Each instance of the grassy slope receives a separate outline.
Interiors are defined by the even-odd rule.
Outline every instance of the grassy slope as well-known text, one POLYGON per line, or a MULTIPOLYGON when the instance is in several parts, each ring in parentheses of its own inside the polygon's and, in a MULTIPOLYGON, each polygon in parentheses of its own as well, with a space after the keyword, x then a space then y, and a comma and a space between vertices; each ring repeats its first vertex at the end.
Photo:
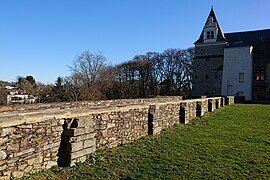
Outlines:
POLYGON ((267 179, 270 178, 270 105, 257 105, 251 104, 247 105, 241 104, 236 104, 218 110, 210 114, 206 114, 202 119, 197 119, 189 125, 177 125, 162 132, 162 134, 157 136, 149 136, 139 139, 138 141, 119 146, 116 148, 99 151, 92 156, 86 163, 78 163, 75 167, 62 169, 56 168, 32 175, 30 179, 67 179, 68 177, 72 179, 166 179, 196 179, 200 178, 211 179, 229 178, 230 179, 263 178, 267 179))

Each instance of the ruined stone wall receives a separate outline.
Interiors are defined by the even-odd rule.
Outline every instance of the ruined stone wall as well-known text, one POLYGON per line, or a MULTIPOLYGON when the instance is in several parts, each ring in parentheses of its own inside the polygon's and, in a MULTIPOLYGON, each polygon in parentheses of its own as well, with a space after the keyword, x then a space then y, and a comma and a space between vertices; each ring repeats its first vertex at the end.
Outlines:
POLYGON ((139 138, 148 134, 148 116, 149 106, 138 108, 117 111, 108 113, 104 113, 93 115, 96 122, 95 130, 96 136, 95 134, 97 148, 112 147, 122 143, 133 141, 139 138))
POLYGON ((170 102, 182 100, 182 96, 164 96, 156 98, 151 98, 131 99, 119 99, 111 100, 91 101, 86 101, 70 102, 50 103, 30 104, 19 105, 11 106, 0 106, 0 113, 2 112, 19 111, 17 112, 26 111, 44 110, 47 109, 66 109, 71 108, 69 109, 78 108, 86 108, 84 107, 93 108, 98 108, 116 106, 122 106, 139 104, 148 103, 154 103, 161 102, 159 103, 166 102, 170 102))
POLYGON ((112 147, 122 143, 133 141, 148 134, 158 134, 163 129, 178 123, 187 124, 192 118, 203 116, 206 112, 211 111, 227 104, 233 103, 234 97, 216 97, 214 98, 206 98, 187 100, 181 100, 177 99, 170 102, 159 101, 147 103, 135 104, 139 101, 130 105, 115 107, 89 108, 88 106, 79 108, 56 109, 38 110, 36 111, 8 113, 0 113, 0 120, 7 119, 20 119, 19 121, 0 123, 0 177, 8 177, 13 176, 20 177, 25 173, 29 172, 32 168, 42 169, 43 168, 49 168, 54 165, 65 166, 70 166, 74 165, 76 161, 85 161, 87 157, 97 149, 108 147, 112 147))
POLYGON ((179 112, 180 108, 180 102, 176 103, 166 104, 161 104, 159 107, 159 114, 158 118, 159 122, 158 126, 162 128, 162 129, 165 128, 172 126, 172 125, 180 123, 180 116, 179 112))
POLYGON ((61 140, 62 128, 60 120, 54 119, 50 119, 48 120, 39 122, 25 123, 14 126, 0 128, 0 177, 5 176, 9 177, 10 175, 15 176, 21 177, 24 172, 29 172, 33 167, 38 168, 48 168, 54 165, 57 165, 57 155, 61 140))

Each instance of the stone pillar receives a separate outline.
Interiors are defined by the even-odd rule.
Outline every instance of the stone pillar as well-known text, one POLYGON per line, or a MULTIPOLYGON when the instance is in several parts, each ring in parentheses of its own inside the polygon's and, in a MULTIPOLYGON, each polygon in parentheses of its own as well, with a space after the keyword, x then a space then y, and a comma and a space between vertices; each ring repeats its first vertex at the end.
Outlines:
POLYGON ((59 166, 71 166, 75 165, 75 162, 79 161, 83 162, 86 160, 87 156, 94 152, 96 149, 96 142, 94 130, 95 130, 95 121, 89 117, 81 117, 80 119, 74 118, 70 119, 66 119, 64 126, 64 130, 62 136, 61 142, 59 150, 59 157, 58 162, 59 166))
POLYGON ((220 100, 221 99, 217 98, 213 101, 215 101, 215 109, 219 109, 220 107, 220 100))
POLYGON ((201 101, 197 101, 196 106, 196 117, 201 117, 202 115, 202 102, 201 101))
POLYGON ((187 103, 185 102, 181 102, 180 105, 180 113, 179 111, 180 119, 180 123, 185 124, 188 122, 186 120, 187 116, 186 118, 186 113, 187 103))
POLYGON ((221 97, 221 99, 220 106, 223 107, 225 106, 225 97, 221 97))
POLYGON ((208 113, 208 100, 206 99, 202 99, 197 101, 196 113, 196 117, 200 117, 203 116, 207 111, 208 113))
POLYGON ((213 112, 215 108, 215 104, 213 99, 208 99, 208 112, 213 112))
POLYGON ((159 134, 161 131, 162 127, 159 126, 159 105, 157 104, 153 105, 151 105, 149 106, 148 121, 148 134, 159 134))
POLYGON ((229 105, 234 104, 234 100, 236 100, 234 98, 236 97, 232 96, 226 96, 225 99, 225 105, 229 105))

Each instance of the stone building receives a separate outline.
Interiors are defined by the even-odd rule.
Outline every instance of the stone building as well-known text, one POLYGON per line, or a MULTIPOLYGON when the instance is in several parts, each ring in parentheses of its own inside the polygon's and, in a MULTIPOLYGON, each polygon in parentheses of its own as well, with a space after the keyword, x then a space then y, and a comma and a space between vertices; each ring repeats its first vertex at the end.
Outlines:
POLYGON ((206 95, 210 96, 225 95, 244 96, 246 100, 270 100, 270 29, 252 31, 228 33, 223 32, 218 22, 213 9, 212 8, 207 19, 199 38, 195 43, 195 56, 194 60, 193 87, 192 92, 193 96, 197 96, 206 95))

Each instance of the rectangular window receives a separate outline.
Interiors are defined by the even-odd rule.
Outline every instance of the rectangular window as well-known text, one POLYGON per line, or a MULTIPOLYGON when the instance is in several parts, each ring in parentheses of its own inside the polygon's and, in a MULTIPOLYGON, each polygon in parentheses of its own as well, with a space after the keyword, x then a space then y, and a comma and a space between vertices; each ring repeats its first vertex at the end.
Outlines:
POLYGON ((239 73, 239 83, 244 83, 244 73, 239 73))
POLYGON ((207 31, 207 39, 214 39, 214 31, 207 31))
POLYGON ((256 80, 257 81, 264 81, 264 68, 263 67, 259 67, 257 68, 256 69, 256 74, 255 72, 256 80))

